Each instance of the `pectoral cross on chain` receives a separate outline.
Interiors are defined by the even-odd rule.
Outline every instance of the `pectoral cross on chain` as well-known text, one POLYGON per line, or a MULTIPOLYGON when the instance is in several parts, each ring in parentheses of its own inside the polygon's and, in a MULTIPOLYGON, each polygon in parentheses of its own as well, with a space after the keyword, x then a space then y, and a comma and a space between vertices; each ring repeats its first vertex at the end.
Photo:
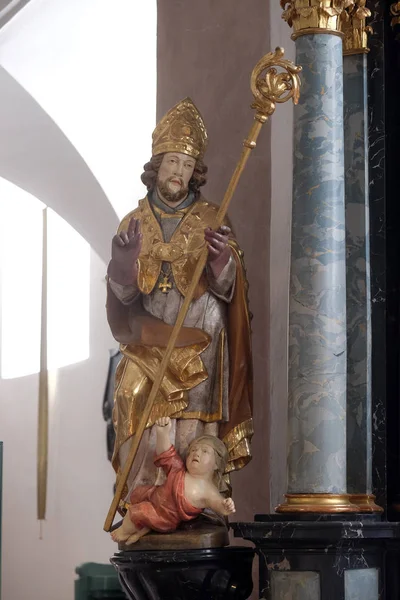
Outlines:
POLYGON ((161 289, 162 293, 168 293, 168 292, 172 287, 172 285, 169 280, 167 275, 164 275, 163 281, 158 285, 159 289, 161 289))

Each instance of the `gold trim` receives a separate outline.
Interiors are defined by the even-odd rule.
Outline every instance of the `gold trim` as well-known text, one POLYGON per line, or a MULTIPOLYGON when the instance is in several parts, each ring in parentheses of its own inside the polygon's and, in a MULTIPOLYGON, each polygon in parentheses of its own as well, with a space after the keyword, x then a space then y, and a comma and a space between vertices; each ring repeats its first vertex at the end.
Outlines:
POLYGON ((280 513, 338 513, 349 512, 353 513, 358 512, 358 506, 351 503, 348 494, 343 494, 316 493, 312 494, 285 494, 285 502, 276 507, 275 512, 280 513))
POLYGON ((159 215, 161 219, 166 218, 178 218, 182 219, 186 214, 188 211, 190 207, 185 208, 177 210, 176 211, 172 213, 168 213, 164 211, 160 208, 158 207, 154 204, 151 205, 151 206, 155 214, 159 215))
POLYGON ((350 494, 349 499, 351 503, 357 505, 358 512, 363 513, 382 513, 384 509, 375 503, 375 495, 371 494, 350 494))
POLYGON ((343 32, 339 31, 320 28, 305 28, 307 29, 300 30, 296 32, 291 35, 291 39, 295 41, 298 37, 305 35, 324 34, 335 35, 341 38, 343 40, 344 36, 343 32))
POLYGON ((195 411, 189 412, 184 411, 175 418, 184 419, 195 419, 200 420, 207 423, 218 421, 220 420, 222 415, 219 409, 216 413, 209 414, 199 411, 195 411))
POLYGON ((241 423, 232 429, 222 440, 225 444, 230 453, 238 443, 240 441, 244 438, 251 438, 254 433, 253 422, 252 418, 247 420, 241 423))
POLYGON ((367 54, 369 53, 369 49, 367 48, 358 48, 360 49, 345 50, 343 51, 343 55, 346 56, 362 54, 367 54))
MULTIPOLYGON (((187 211, 182 211, 184 210, 178 211, 177 211, 174 213, 170 213, 162 212, 160 209, 159 214, 160 212, 160 218, 163 219, 168 219, 172 218, 177 219, 177 218, 181 219, 185 216, 187 211)), ((154 210, 156 207, 153 206, 154 210)))
POLYGON ((224 473, 226 473, 243 468, 251 459, 250 441, 254 433, 253 423, 253 419, 248 419, 235 427, 225 436, 222 439, 228 449, 229 455, 229 460, 224 473))
POLYGON ((224 381, 224 361, 225 339, 226 337, 224 328, 222 328, 220 332, 219 338, 218 359, 219 362, 218 367, 218 376, 219 380, 218 393, 218 402, 220 409, 221 416, 222 416, 223 408, 224 381))
POLYGON ((220 333, 218 345, 218 375, 219 379, 218 400, 218 409, 213 413, 207 413, 200 411, 192 411, 190 412, 183 409, 175 414, 174 418, 185 419, 196 419, 208 423, 219 421, 221 421, 223 412, 223 398, 224 382, 223 371, 224 353, 225 337, 226 339, 225 329, 223 328, 220 333))

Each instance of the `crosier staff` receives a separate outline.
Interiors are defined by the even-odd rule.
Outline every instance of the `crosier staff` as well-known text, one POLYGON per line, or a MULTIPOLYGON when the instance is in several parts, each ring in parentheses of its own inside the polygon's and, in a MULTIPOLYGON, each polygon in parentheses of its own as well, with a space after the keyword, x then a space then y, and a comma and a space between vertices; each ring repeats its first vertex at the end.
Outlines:
MULTIPOLYGON (((258 62, 251 74, 251 90, 255 99, 251 106, 256 110, 254 121, 247 138, 243 143, 244 148, 231 179, 216 217, 215 230, 221 226, 240 178, 251 152, 256 146, 256 141, 263 125, 274 112, 276 107, 276 103, 283 103, 291 99, 297 104, 299 96, 300 81, 298 74, 302 68, 283 58, 285 51, 281 48, 276 48, 275 52, 268 53, 258 62)), ((104 531, 110 531, 121 497, 124 488, 135 458, 140 441, 150 416, 152 408, 158 393, 177 339, 207 261, 208 249, 206 243, 195 268, 192 280, 179 313, 154 382, 131 445, 130 450, 119 479, 116 491, 104 524, 104 531)))

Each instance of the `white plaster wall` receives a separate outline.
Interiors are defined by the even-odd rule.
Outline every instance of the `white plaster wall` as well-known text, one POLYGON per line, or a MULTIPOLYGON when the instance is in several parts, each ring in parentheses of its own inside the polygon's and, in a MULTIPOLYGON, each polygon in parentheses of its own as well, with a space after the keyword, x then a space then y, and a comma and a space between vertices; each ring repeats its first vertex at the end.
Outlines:
POLYGON ((25 8, 0 31, 0 63, 33 97, 61 129, 77 149, 96 177, 120 217, 131 210, 131 204, 146 193, 139 179, 143 164, 151 157, 151 134, 155 124, 156 100, 156 0, 141 2, 123 0, 31 0, 25 8))
MULTIPOLYGON (((115 548, 102 528, 112 496, 113 473, 106 456, 106 430, 102 415, 102 403, 110 348, 115 346, 105 318, 105 271, 111 236, 118 220, 111 204, 120 215, 132 209, 144 194, 140 173, 150 154, 152 130, 155 122, 156 82, 155 72, 156 44, 155 0, 138 3, 126 0, 32 0, 0 33, 0 80, 5 83, 0 114, 0 175, 28 190, 54 209, 78 229, 97 251, 91 253, 91 280, 90 359, 61 369, 52 375, 47 516, 41 540, 36 514, 37 375, 0 381, 0 437, 4 442, 2 589, 2 600, 72 600, 76 566, 87 561, 107 563, 115 548)), ((74 315, 64 314, 59 319, 73 319, 74 315)), ((28 301, 25 319, 30 317, 28 301)))
POLYGON ((76 229, 105 261, 109 255, 110 249, 110 239, 118 225, 118 218, 103 190, 77 150, 45 111, 5 69, 0 66, 1 109, 0 114, 0 176, 32 194, 54 210, 76 229))
MULTIPOLYGON (((102 528, 112 497, 113 471, 106 457, 105 425, 102 415, 102 402, 108 366, 108 349, 115 346, 104 317, 105 289, 104 277, 105 265, 93 251, 91 257, 90 358, 86 361, 63 368, 50 375, 51 381, 48 487, 46 520, 43 525, 43 539, 39 539, 40 530, 36 515, 36 463, 38 375, 33 375, 17 379, 0 380, 0 438, 4 443, 2 567, 2 600, 72 600, 76 566, 87 561, 107 563, 114 550, 114 545, 102 528)), ((60 315, 60 318, 73 318, 73 315, 60 315)))
MULTIPOLYGON (((270 386, 269 394, 270 400, 270 508, 271 512, 281 502, 286 491, 287 419, 287 381, 288 309, 291 211, 292 201, 292 156, 293 106, 290 102, 278 106, 271 120, 271 218, 270 241, 270 386)), ((281 17, 282 11, 277 1, 270 0, 270 31, 271 49, 281 45, 285 50, 285 58, 295 60, 294 42, 290 38, 291 30, 281 17)))

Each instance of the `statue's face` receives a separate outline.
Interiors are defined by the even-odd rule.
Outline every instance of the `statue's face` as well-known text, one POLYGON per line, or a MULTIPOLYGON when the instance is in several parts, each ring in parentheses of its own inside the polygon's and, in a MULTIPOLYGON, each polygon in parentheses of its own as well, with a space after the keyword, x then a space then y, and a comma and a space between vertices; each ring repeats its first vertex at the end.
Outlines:
POLYGON ((212 475, 217 467, 214 448, 205 442, 194 442, 191 446, 186 461, 186 466, 189 473, 193 475, 199 475, 203 476, 212 475))
POLYGON ((178 202, 183 200, 188 194, 188 185, 193 173, 195 166, 195 159, 182 153, 174 152, 168 152, 164 154, 158 173, 157 186, 163 197, 172 202, 178 202))

